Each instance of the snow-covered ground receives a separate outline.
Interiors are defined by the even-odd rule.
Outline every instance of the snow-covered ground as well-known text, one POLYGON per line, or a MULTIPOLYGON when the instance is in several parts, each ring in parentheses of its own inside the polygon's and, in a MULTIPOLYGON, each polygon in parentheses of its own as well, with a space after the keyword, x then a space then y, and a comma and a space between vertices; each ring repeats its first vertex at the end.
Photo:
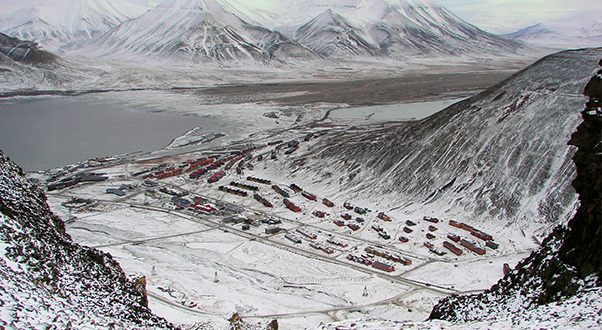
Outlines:
MULTIPOLYGON (((345 320, 374 320, 376 329, 382 322, 423 321, 439 298, 452 294, 473 293, 487 289, 503 276, 503 264, 513 266, 536 248, 553 224, 544 222, 484 221, 441 200, 431 203, 403 202, 378 195, 378 189, 353 194, 310 174, 303 162, 325 141, 346 132, 363 131, 394 124, 357 121, 319 120, 329 106, 318 103, 306 120, 287 118, 284 130, 265 123, 285 119, 253 118, 261 112, 278 111, 277 117, 284 118, 284 107, 248 100, 250 94, 236 93, 238 86, 215 93, 200 94, 199 99, 212 111, 234 111, 239 117, 257 120, 239 131, 240 140, 210 144, 194 144, 195 152, 180 147, 198 138, 194 131, 175 141, 168 149, 140 155, 128 155, 81 164, 80 169, 105 173, 107 181, 80 185, 49 193, 51 208, 68 221, 67 230, 78 242, 110 252, 128 273, 139 273, 146 276, 151 306, 155 312, 177 323, 196 321, 215 323, 215 328, 223 328, 224 321, 236 312, 249 322, 266 322, 275 318, 286 329, 303 329, 345 320), (222 165, 197 179, 189 178, 189 172, 161 179, 151 178, 160 185, 153 187, 143 185, 146 174, 163 175, 168 171, 189 170, 189 163, 207 157, 225 160, 222 165), (187 209, 177 209, 169 194, 179 194, 192 201, 194 197, 206 198, 200 204, 219 208, 218 214, 206 215, 187 209), (485 255, 478 255, 456 243, 463 253, 458 257, 442 246, 448 234, 458 235, 485 249, 485 255), (259 194, 274 205, 270 209, 259 203, 250 190, 247 197, 225 193, 217 188, 221 185, 233 188, 231 182, 256 186, 259 194), (492 235, 499 248, 493 249, 467 231, 450 225, 448 220, 458 220, 492 235), (290 195, 288 199, 302 211, 294 212, 285 207, 284 198, 268 185, 247 180, 247 176, 270 180, 290 195), (68 211, 62 204, 73 197, 88 198, 99 203, 85 209, 68 211), (357 262, 363 256, 368 264, 378 261, 394 266, 390 272, 357 262), (135 186, 120 196, 105 193, 108 188, 118 188, 124 184, 135 186), (233 216, 232 205, 243 208, 240 216, 250 225, 245 229, 233 216), (207 178, 221 169, 227 173, 216 183, 208 183, 207 178), (385 254, 411 259, 410 265, 386 259, 385 254), (314 201, 291 188, 295 184, 316 197, 314 201), (438 255, 425 246, 425 241, 446 254, 438 255), (440 217, 441 222, 433 223, 423 220, 424 216, 440 217), (233 94, 230 104, 234 110, 219 103, 233 94), (273 224, 283 229, 277 233, 265 232, 273 224), (257 127, 256 134, 244 137, 250 127, 257 127), (345 201, 366 211, 345 208, 345 201), (296 150, 288 145, 293 139, 300 143, 296 150), (333 207, 322 204, 323 197, 333 202, 333 207), (302 240, 296 243, 286 234, 293 234, 302 240), (378 218, 382 211, 393 221, 378 218), (236 105, 252 104, 246 111, 236 105), (266 224, 270 218, 282 223, 266 224), (322 219, 314 211, 326 212, 322 219), (398 239, 403 235, 409 240, 405 243, 398 239), (367 253, 368 246, 379 251, 367 253), (341 227, 334 221, 344 221, 341 227)), ((196 114, 194 91, 188 91, 163 103, 166 111, 187 111, 196 114)), ((40 180, 54 174, 60 178, 70 173, 56 170, 34 175, 40 180)), ((160 99, 155 92, 143 92, 151 99, 160 99)), ((133 97, 132 102, 143 104, 145 100, 133 97)), ((345 178, 334 172, 331 179, 345 178)))
MULTIPOLYGON (((394 221, 384 221, 377 217, 383 205, 357 199, 349 203, 371 210, 363 215, 342 207, 345 200, 330 197, 327 191, 315 188, 308 192, 317 195, 317 201, 312 201, 293 191, 286 177, 273 177, 267 169, 277 161, 269 158, 272 147, 255 152, 254 169, 239 175, 232 170, 216 184, 207 184, 206 175, 197 180, 188 179, 187 174, 161 180, 154 193, 147 193, 141 178, 131 174, 165 163, 175 165, 202 157, 199 153, 129 162, 94 170, 109 175, 109 180, 49 193, 49 202, 53 210, 68 221, 67 230, 77 242, 102 249, 115 257, 127 273, 139 273, 146 276, 151 308, 158 314, 176 323, 211 322, 216 328, 225 327, 225 319, 238 312, 247 322, 278 320, 281 326, 288 329, 300 329, 348 319, 369 319, 418 322, 424 320, 437 300, 451 293, 476 292, 486 289, 503 276, 502 264, 514 265, 536 246, 531 238, 512 228, 478 227, 492 234, 500 245, 498 251, 486 247, 486 256, 479 256, 463 248, 463 256, 456 257, 440 245, 448 233, 455 233, 473 241, 481 241, 461 229, 450 226, 445 218, 437 224, 422 220, 424 210, 395 210, 387 213, 394 221), (222 222, 228 213, 220 215, 201 215, 185 210, 176 210, 168 195, 157 191, 160 187, 192 193, 184 198, 200 196, 208 199, 208 204, 231 203, 245 208, 241 216, 258 221, 247 230, 241 230, 241 225, 222 222), (346 255, 365 256, 367 246, 411 259, 413 264, 406 266, 377 256, 371 258, 395 265, 395 270, 389 273, 348 260, 346 255), (233 181, 258 186, 259 194, 274 204, 274 208, 266 208, 251 197, 242 197, 224 193, 216 188, 233 181), (247 175, 271 180, 290 194, 289 200, 303 209, 299 214, 285 208, 282 197, 269 186, 246 180, 247 175), (61 204, 72 197, 88 198, 100 202, 87 210, 69 210, 61 204), (264 230, 269 226, 258 222, 263 218, 281 219, 282 232, 268 236, 264 230), (121 197, 105 193, 106 188, 117 188, 123 184, 138 185, 121 197), (361 228, 356 231, 333 224, 345 213, 352 215, 352 220, 344 220, 346 224, 357 223, 361 228), (424 247, 424 241, 430 241, 447 255, 437 256, 424 247), (417 223, 410 234, 402 232, 407 219, 417 223), (372 227, 382 227, 392 238, 385 241, 372 227), (311 247, 310 242, 333 249, 332 255, 311 247), (436 225, 435 238, 430 240, 425 237, 429 225, 436 225), (302 239, 302 243, 295 243, 285 237, 285 233, 292 233, 302 239), (335 204, 334 208, 324 205, 321 198, 330 198, 335 204), (316 240, 306 237, 296 229, 316 234, 316 240), (328 213, 323 219, 311 214, 317 210, 328 213), (348 245, 343 247, 328 243, 329 238, 348 245), (402 234, 410 239, 406 244, 397 240, 402 234)), ((294 130, 282 134, 279 138, 303 138, 299 131, 294 130)), ((296 182, 303 188, 304 182, 296 182)))
POLYGON ((377 329, 382 330, 405 329, 532 329, 599 329, 602 325, 602 317, 600 312, 602 308, 602 289, 596 288, 589 291, 582 292, 575 296, 560 302, 539 306, 533 309, 523 310, 518 313, 511 312, 501 315, 497 314, 486 320, 463 323, 452 323, 445 321, 434 320, 426 322, 393 322, 370 319, 355 319, 342 322, 323 324, 315 328, 320 330, 335 329, 377 329))

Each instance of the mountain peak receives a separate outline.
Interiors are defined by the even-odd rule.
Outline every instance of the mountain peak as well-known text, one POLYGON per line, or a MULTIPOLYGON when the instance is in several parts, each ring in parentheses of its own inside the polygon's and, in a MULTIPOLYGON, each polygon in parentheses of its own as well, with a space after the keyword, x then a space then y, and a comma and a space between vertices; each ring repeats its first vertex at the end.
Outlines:
POLYGON ((295 33, 295 39, 302 44, 306 45, 317 53, 323 56, 368 56, 381 55, 380 50, 365 39, 361 30, 348 23, 344 17, 335 12, 329 8, 307 23, 297 29, 295 33))
POLYGON ((347 23, 343 17, 336 13, 330 8, 326 10, 311 21, 315 24, 329 25, 331 24, 350 27, 350 24, 347 23))
POLYGON ((317 57, 311 50, 287 38, 281 34, 246 22, 236 15, 222 7, 221 2, 213 0, 167 0, 157 7, 134 19, 125 22, 94 41, 82 44, 70 45, 68 49, 63 50, 90 57, 106 57, 123 59, 123 57, 151 57, 160 61, 177 62, 243 61, 250 60, 262 63, 274 58, 283 59, 309 59, 317 57))
POLYGON ((551 30, 545 25, 541 21, 535 24, 521 29, 515 32, 505 35, 511 38, 526 38, 541 37, 546 35, 557 34, 551 30))
POLYGON ((19 25, 6 26, 8 34, 24 40, 34 40, 47 49, 55 50, 67 43, 80 40, 92 39, 99 36, 122 22, 142 14, 147 9, 124 1, 106 0, 56 0, 35 5, 28 9, 19 11, 3 17, 5 24, 15 23, 19 25))

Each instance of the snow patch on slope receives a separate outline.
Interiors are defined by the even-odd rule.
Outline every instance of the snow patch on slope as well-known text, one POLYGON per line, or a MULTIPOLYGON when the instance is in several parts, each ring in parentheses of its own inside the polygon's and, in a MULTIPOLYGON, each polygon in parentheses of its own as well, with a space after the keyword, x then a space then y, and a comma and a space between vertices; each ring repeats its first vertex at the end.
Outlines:
POLYGON ((25 178, 21 169, 0 152, 0 298, 2 305, 0 312, 0 327, 23 329, 70 328, 108 328, 112 326, 125 329, 139 327, 152 329, 173 327, 163 319, 153 315, 141 302, 142 295, 133 282, 127 280, 121 268, 108 254, 75 244, 65 232, 63 221, 51 212, 46 202, 45 194, 25 178))

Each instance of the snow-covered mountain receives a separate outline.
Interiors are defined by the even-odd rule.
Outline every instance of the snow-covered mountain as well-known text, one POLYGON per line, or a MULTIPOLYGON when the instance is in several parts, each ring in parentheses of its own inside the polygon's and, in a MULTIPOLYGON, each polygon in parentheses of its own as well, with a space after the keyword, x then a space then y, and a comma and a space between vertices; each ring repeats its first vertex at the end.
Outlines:
POLYGON ((194 62, 202 61, 251 59, 262 62, 271 59, 313 59, 319 56, 336 58, 382 56, 401 58, 408 56, 442 56, 502 54, 516 53, 525 47, 523 43, 488 33, 462 20, 436 2, 420 0, 405 1, 367 0, 343 0, 309 1, 278 4, 270 1, 268 5, 247 5, 235 0, 168 0, 160 3, 157 7, 134 19, 126 21, 91 42, 72 43, 60 49, 64 52, 91 57, 128 58, 132 56, 149 56, 160 59, 194 62))
MULTIPOLYGON (((337 44, 344 49, 349 47, 349 41, 361 44, 363 49, 372 49, 369 53, 384 54, 394 57, 402 57, 410 55, 444 55, 508 53, 515 53, 525 46, 515 41, 486 32, 459 18, 436 1, 414 0, 410 1, 376 0, 333 0, 319 1, 309 0, 298 4, 292 8, 281 8, 283 15, 276 17, 280 20, 266 23, 317 51, 329 45, 337 44), (344 31, 344 36, 332 33, 344 31)), ((265 17, 252 18, 265 23, 265 17)), ((244 15, 250 15, 248 10, 244 15)))
POLYGON ((49 1, 31 8, 23 9, 0 18, 0 25, 6 34, 25 40, 32 40, 39 43, 44 49, 55 50, 70 42, 95 38, 124 21, 142 14, 146 8, 130 4, 126 1, 104 0, 59 0, 55 1, 49 1))
POLYGON ((568 48, 575 48, 594 47, 602 45, 602 20, 594 20, 576 23, 572 21, 543 23, 541 22, 521 29, 515 32, 504 35, 508 38, 527 42, 534 45, 545 47, 565 49, 568 48))
POLYGON ((524 39, 522 40, 531 39, 537 39, 552 38, 559 35, 558 33, 553 31, 542 23, 541 22, 534 25, 523 28, 515 32, 506 35, 507 37, 515 39, 524 39))
POLYGON ((343 17, 335 13, 330 9, 327 10, 297 29, 294 36, 294 39, 312 49, 322 56, 328 57, 333 55, 340 56, 357 55, 372 56, 381 54, 381 50, 365 40, 358 34, 357 30, 348 23, 343 17))
POLYGON ((525 46, 499 36, 486 32, 456 16, 446 8, 434 1, 398 1, 387 13, 381 21, 371 24, 369 28, 375 39, 382 48, 393 54, 407 55, 408 50, 413 50, 419 54, 448 54, 452 55, 469 54, 508 54, 517 52, 525 46))
MULTIPOLYGON (((294 173, 293 179, 302 177, 309 189, 325 191, 335 198, 346 200, 374 198, 373 202, 379 209, 392 210, 402 209, 447 218, 466 218, 476 221, 500 221, 504 224, 514 223, 529 232, 528 226, 543 228, 568 219, 573 211, 577 200, 571 184, 575 171, 571 158, 575 150, 566 144, 580 120, 578 112, 584 102, 581 91, 602 53, 602 48, 577 52, 564 52, 547 57, 499 84, 476 96, 451 106, 432 116, 416 122, 378 125, 329 134, 305 153, 297 156, 294 162, 282 164, 275 173, 294 173)), ((454 81, 442 81, 444 85, 454 81)))
POLYGON ((121 58, 131 55, 156 57, 160 59, 198 62, 212 60, 238 60, 251 59, 262 62, 274 58, 316 58, 315 54, 309 49, 285 37, 281 34, 256 25, 249 24, 230 12, 226 11, 218 1, 212 0, 166 0, 155 8, 136 18, 123 23, 96 40, 63 48, 63 50, 82 55, 121 58))

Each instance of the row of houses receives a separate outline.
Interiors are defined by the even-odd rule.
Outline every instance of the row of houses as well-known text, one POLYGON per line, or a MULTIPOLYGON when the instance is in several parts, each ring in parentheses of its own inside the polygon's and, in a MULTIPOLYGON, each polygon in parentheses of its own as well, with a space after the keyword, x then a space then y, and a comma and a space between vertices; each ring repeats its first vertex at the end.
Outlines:
POLYGON ((47 184, 47 190, 50 191, 63 189, 69 187, 74 186, 80 183, 91 182, 99 182, 107 180, 109 177, 102 173, 95 173, 89 172, 91 173, 83 173, 75 175, 71 177, 64 178, 57 182, 47 184))
POLYGON ((240 190, 231 188, 224 186, 219 186, 219 190, 227 193, 243 197, 247 197, 248 195, 249 194, 245 191, 240 190))
POLYGON ((412 260, 408 258, 400 256, 401 255, 389 253, 390 252, 382 250, 369 246, 365 248, 365 252, 372 255, 379 256, 392 261, 401 263, 405 265, 410 265, 412 264, 412 260))
POLYGON ((366 257, 362 256, 357 256, 350 254, 346 256, 346 258, 351 261, 357 262, 367 266, 371 266, 378 269, 388 272, 392 272, 395 270, 395 266, 376 260, 372 260, 366 257))
POLYGON ((269 207, 269 208, 273 207, 273 204, 269 201, 263 197, 256 193, 255 192, 254 197, 253 195, 254 199, 258 201, 264 205, 265 207, 269 207))
POLYGON ((232 186, 243 189, 255 192, 259 191, 259 188, 255 186, 249 185, 244 184, 232 181, 230 184, 232 186))
POLYGON ((449 220, 449 225, 458 228, 468 231, 472 235, 481 239, 485 241, 492 241, 493 239, 494 238, 490 235, 467 224, 458 222, 453 220, 449 220))

